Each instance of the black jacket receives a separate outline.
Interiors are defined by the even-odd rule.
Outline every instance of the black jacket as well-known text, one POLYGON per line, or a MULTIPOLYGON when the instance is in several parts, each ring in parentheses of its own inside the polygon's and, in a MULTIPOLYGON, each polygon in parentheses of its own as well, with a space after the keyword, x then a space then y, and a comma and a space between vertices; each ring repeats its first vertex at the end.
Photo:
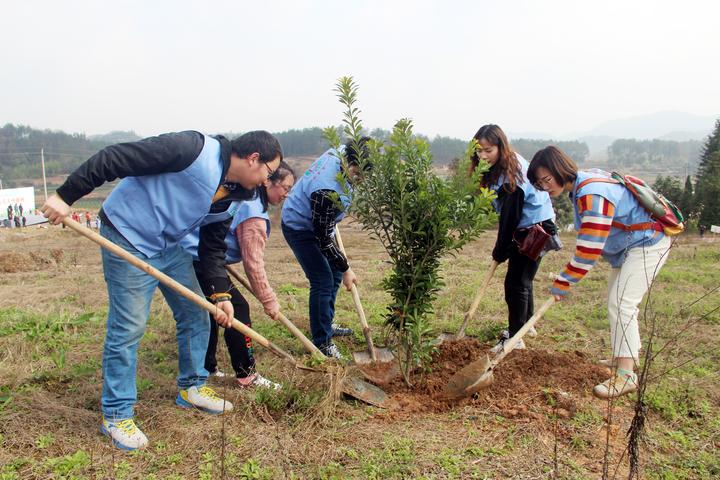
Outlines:
MULTIPOLYGON (((130 176, 140 176, 176 172, 182 171, 193 163, 204 146, 204 135, 196 131, 184 131, 151 137, 139 141, 111 145, 101 150, 76 169, 57 190, 57 194, 69 205, 106 182, 130 176)), ((232 220, 206 225, 200 229, 200 241, 198 254, 204 276, 217 293, 229 291, 230 284, 225 269, 225 256, 226 246, 224 240, 232 220)), ((233 200, 250 200, 255 194, 255 190, 248 191, 238 184, 222 184, 222 180, 219 186, 225 186, 228 194, 211 205, 210 213, 225 211, 233 200)), ((217 136, 216 139, 220 142, 223 167, 221 179, 225 178, 230 165, 231 144, 225 137, 217 136)), ((113 225, 101 209, 100 214, 102 221, 113 225)))

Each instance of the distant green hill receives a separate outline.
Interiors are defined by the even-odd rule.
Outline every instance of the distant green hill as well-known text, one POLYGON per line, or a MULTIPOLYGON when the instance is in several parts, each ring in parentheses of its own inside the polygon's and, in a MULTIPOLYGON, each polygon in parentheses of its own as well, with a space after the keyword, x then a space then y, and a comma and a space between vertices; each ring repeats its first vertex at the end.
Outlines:
MULTIPOLYGON (((5 188, 41 182, 40 151, 44 148, 47 181, 58 183, 84 161, 105 146, 116 143, 140 140, 141 136, 132 131, 115 131, 100 135, 71 134, 54 130, 42 130, 20 125, 6 124, 0 131, 0 177, 5 188)), ((638 174, 645 172, 654 178, 658 173, 669 174, 682 177, 695 172, 701 145, 699 141, 646 140, 642 141, 624 138, 615 140, 607 149, 607 159, 605 164, 594 162, 591 166, 628 171, 638 174)), ((320 127, 293 129, 275 133, 281 144, 286 157, 316 157, 328 147, 320 127)), ((551 144, 562 149, 581 166, 588 166, 589 143, 583 140, 571 141, 545 140, 512 138, 512 147, 529 161, 537 150, 551 144)), ((430 138, 421 134, 416 134, 429 143, 435 164, 442 166, 451 165, 456 158, 462 156, 469 140, 438 136, 430 138)), ((377 128, 367 133, 378 140, 388 140, 390 131, 377 128)), ((229 138, 239 136, 238 132, 222 133, 229 138)))
POLYGON ((83 134, 70 134, 60 131, 34 129, 27 126, 7 124, 0 129, 0 177, 5 188, 16 186, 17 180, 28 179, 38 179, 42 177, 41 162, 41 150, 44 150, 46 176, 51 177, 67 174, 92 155, 105 146, 118 142, 139 139, 138 135, 133 132, 112 132, 108 134, 89 137, 83 134))

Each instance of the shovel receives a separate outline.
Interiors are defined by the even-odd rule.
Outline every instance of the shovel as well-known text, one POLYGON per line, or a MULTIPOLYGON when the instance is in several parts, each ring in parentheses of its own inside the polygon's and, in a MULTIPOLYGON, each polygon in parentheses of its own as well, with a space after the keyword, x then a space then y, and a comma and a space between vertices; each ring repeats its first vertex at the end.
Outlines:
POLYGON ((496 367, 514 348, 527 332, 555 301, 555 298, 551 296, 540 308, 523 326, 515 335, 504 343, 503 350, 491 360, 487 355, 473 362, 466 366, 450 378, 443 391, 442 397, 449 399, 459 399, 473 394, 482 389, 489 387, 493 381, 493 372, 496 367))
MULTIPOLYGON (((71 219, 66 217, 62 222, 66 226, 128 262, 132 265, 152 276, 165 285, 212 314, 217 311, 217 307, 204 298, 128 252, 105 238, 71 219)), ((269 350, 280 358, 288 362, 295 368, 312 371, 316 370, 299 364, 293 356, 278 347, 254 330, 233 318, 232 327, 255 341, 269 350)), ((387 400, 385 393, 377 388, 378 392, 373 391, 362 397, 350 394, 372 405, 383 406, 387 400)), ((351 392, 363 390, 361 385, 358 389, 354 383, 347 389, 351 392)))
MULTIPOLYGON (((375 383, 386 384, 399 375, 399 365, 391 351, 385 348, 378 349, 374 345, 356 285, 352 283, 351 290, 353 299, 363 330, 363 334, 366 340, 368 347, 368 352, 355 352, 352 354, 354 362, 366 378, 375 383)), ((336 237, 340 251, 347 257, 338 227, 336 225, 336 237)))
MULTIPOLYGON (((377 387, 359 379, 353 378, 348 376, 344 378, 341 387, 343 393, 372 405, 385 408, 387 399, 385 392, 377 387)), ((323 360, 327 358, 291 321, 280 312, 278 315, 278 319, 303 345, 313 356, 323 360)), ((227 271, 245 288, 254 296, 256 296, 250 284, 241 275, 234 266, 226 265, 227 271)))
POLYGON ((480 288, 474 299, 468 312, 464 316, 463 322, 460 328, 456 334, 443 333, 437 338, 435 343, 440 344, 446 341, 453 341, 461 339, 465 337, 465 331, 470 320, 474 315, 499 263, 493 260, 480 288))

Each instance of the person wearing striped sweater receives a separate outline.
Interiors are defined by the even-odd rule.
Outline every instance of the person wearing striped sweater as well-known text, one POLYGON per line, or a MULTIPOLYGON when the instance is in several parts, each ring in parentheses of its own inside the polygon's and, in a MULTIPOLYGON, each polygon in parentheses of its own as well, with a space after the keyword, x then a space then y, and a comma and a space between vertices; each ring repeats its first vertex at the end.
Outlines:
POLYGON ((576 250, 574 256, 555 280, 550 293, 560 298, 568 293, 571 285, 580 281, 593 267, 602 254, 604 246, 610 232, 615 212, 615 206, 602 196, 591 194, 578 198, 576 207, 581 220, 576 241, 576 250))
POLYGON ((608 283, 608 312, 611 334, 612 359, 604 363, 615 368, 611 378, 594 387, 594 394, 601 398, 613 398, 635 391, 638 386, 634 369, 638 363, 641 344, 638 320, 638 306, 667 258, 671 243, 669 238, 662 233, 662 228, 638 202, 629 190, 617 183, 606 183, 611 174, 600 170, 578 171, 577 165, 563 152, 552 145, 536 153, 528 169, 527 179, 554 198, 566 192, 571 196, 575 214, 575 227, 578 232, 574 256, 552 283, 551 292, 559 302, 567 295, 572 285, 577 284, 593 267, 601 256, 612 265, 608 283))

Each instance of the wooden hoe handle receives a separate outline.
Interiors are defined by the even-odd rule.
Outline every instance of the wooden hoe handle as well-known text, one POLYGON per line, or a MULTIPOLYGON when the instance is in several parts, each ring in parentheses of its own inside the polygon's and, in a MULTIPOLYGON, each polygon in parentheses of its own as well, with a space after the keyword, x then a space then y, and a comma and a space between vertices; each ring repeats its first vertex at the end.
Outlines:
MULTIPOLYGON (((145 272, 176 292, 212 314, 217 311, 217 307, 202 296, 194 292, 125 250, 107 239, 67 217, 61 222, 76 232, 94 242, 114 254, 120 257, 132 265, 145 272)), ((278 356, 297 366, 297 363, 293 356, 279 348, 260 334, 233 318, 232 327, 252 339, 278 356)))
POLYGON ((466 328, 470 320, 474 315, 496 269, 499 264, 494 260, 493 260, 480 288, 474 299, 469 311, 465 314, 463 322, 458 332, 457 337, 464 337, 466 328))
MULTIPOLYGON (((373 362, 377 362, 377 352, 371 337, 370 330, 360 299, 358 290, 355 284, 352 284, 351 289, 353 299, 363 330, 363 334, 366 340, 371 358, 373 362)), ((340 251, 347 257, 338 226, 336 225, 335 231, 340 251)))
MULTIPOLYGON (((278 312, 277 320, 281 323, 301 342, 308 352, 314 355, 317 355, 323 358, 326 356, 297 328, 282 312, 278 312)), ((257 297, 251 286, 246 279, 242 277, 240 273, 235 266, 227 265, 226 268, 230 275, 234 278, 257 299, 257 297)))

